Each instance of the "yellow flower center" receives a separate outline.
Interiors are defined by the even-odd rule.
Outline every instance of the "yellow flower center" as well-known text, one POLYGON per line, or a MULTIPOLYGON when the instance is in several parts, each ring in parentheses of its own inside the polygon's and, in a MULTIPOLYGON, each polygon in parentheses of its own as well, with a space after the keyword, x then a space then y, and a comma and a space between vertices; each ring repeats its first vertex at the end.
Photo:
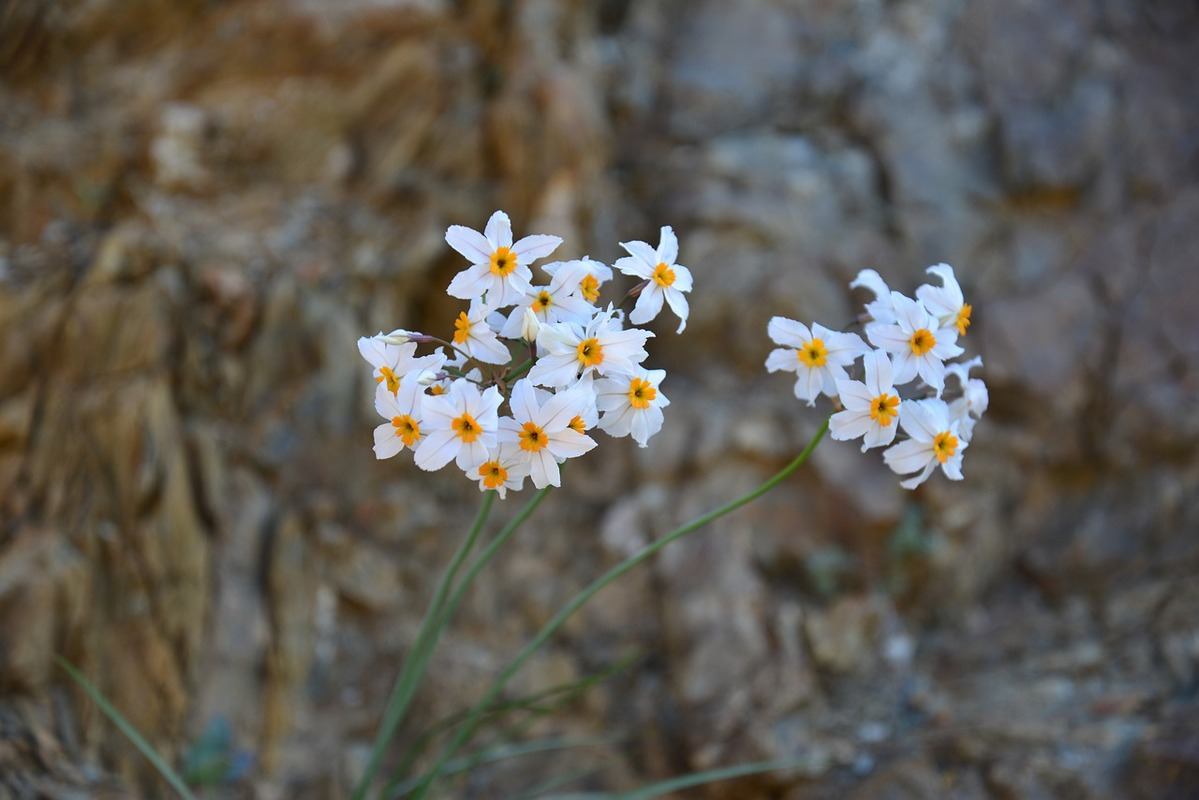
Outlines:
POLYGON ((581 341, 577 348, 577 358, 583 367, 590 367, 602 364, 604 358, 602 346, 595 337, 581 341))
POLYGON ((972 306, 968 303, 964 303, 958 312, 955 323, 959 335, 965 335, 971 323, 972 306))
POLYGON ((581 279, 579 286, 582 294, 585 300, 590 303, 594 303, 598 299, 600 292, 600 285, 598 280, 594 275, 588 274, 581 279))
POLYGON ((933 443, 934 453, 939 463, 943 464, 954 455, 958 446, 958 438, 948 431, 938 433, 934 438, 933 443))
POLYGON ((468 413, 464 413, 452 421, 451 426, 454 433, 465 443, 473 443, 482 435, 483 431, 473 416, 468 413))
POLYGON ((419 423, 409 415, 401 415, 392 418, 391 422, 395 429, 397 435, 401 440, 405 446, 412 447, 416 441, 420 438, 421 433, 419 423))
POLYGON ((548 445, 548 438, 541 427, 531 421, 525 423, 518 435, 519 445, 523 450, 534 452, 540 451, 548 445))
POLYGON ((816 368, 824 366, 827 362, 828 352, 826 345, 820 338, 814 338, 797 350, 797 357, 800 363, 810 368, 816 368))
POLYGON ((675 271, 668 265, 663 262, 659 262, 656 266, 652 275, 652 280, 658 285, 664 288, 669 287, 675 282, 676 278, 675 271))
POLYGON ((539 293, 532 304, 535 312, 544 312, 553 304, 553 300, 548 291, 543 289, 539 293))
POLYGON ((490 270, 491 274, 501 277, 505 277, 512 273, 518 265, 517 259, 515 253, 507 247, 499 247, 492 254, 490 260, 490 270))
POLYGON ((456 344, 462 344, 466 342, 469 337, 472 325, 466 312, 460 312, 454 323, 455 332, 453 335, 453 342, 456 344))
POLYGON ((919 329, 912 334, 909 340, 909 346, 913 354, 917 356, 922 356, 933 348, 936 344, 936 339, 933 333, 926 329, 919 329))
POLYGON ((378 367, 379 374, 376 378, 376 384, 383 383, 385 380, 388 389, 391 393, 395 394, 398 390, 400 382, 400 378, 396 375, 392 369, 386 366, 378 367))
POLYGON ((440 384, 432 384, 428 390, 428 394, 432 396, 439 396, 445 394, 447 390, 446 387, 440 384))
POLYGON ((869 417, 883 427, 889 427, 898 415, 900 400, 897 396, 889 395, 884 393, 874 398, 871 402, 869 417))
POLYGON ((569 428, 580 434, 584 434, 586 430, 586 426, 585 422, 581 416, 575 416, 568 424, 569 428))
POLYGON ((478 473, 483 482, 484 486, 489 489, 495 489, 501 486, 506 482, 508 475, 507 470, 497 461, 494 460, 486 462, 480 466, 478 473))
POLYGON ((636 409, 643 409, 648 408, 657 395, 657 389, 649 382, 639 378, 633 378, 629 383, 628 397, 631 406, 636 409))

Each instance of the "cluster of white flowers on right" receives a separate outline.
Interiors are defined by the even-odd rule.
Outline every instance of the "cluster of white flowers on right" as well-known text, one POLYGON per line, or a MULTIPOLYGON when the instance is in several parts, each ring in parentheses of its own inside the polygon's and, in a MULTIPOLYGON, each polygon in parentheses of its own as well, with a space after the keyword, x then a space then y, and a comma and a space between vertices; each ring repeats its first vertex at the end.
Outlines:
POLYGON ((677 263, 678 241, 670 226, 661 227, 658 247, 637 240, 620 244, 628 255, 614 261, 615 268, 640 280, 617 304, 598 305, 602 285, 614 277, 611 267, 588 258, 542 264, 549 283, 535 285, 531 264, 552 254, 563 240, 551 235, 530 235, 514 241, 509 216, 497 210, 481 232, 457 224, 447 228, 446 243, 470 263, 451 280, 446 293, 470 304, 457 314, 450 339, 403 330, 358 339, 359 351, 374 370, 376 411, 385 421, 373 431, 376 458, 390 458, 409 448, 419 468, 436 471, 452 462, 483 491, 520 490, 527 476, 537 488, 560 485, 560 464, 597 446, 587 432, 596 427, 614 437, 632 437, 642 448, 661 428, 669 401, 660 388, 666 371, 645 369, 646 343, 655 333, 625 324, 624 303, 634 301, 627 320, 638 325, 656 319, 666 303, 679 319, 678 333, 684 330, 690 308, 684 294, 693 289, 690 270, 677 263), (440 346, 429 354, 416 355, 420 344, 440 346), (513 367, 514 354, 525 358, 513 367))
POLYGON ((969 376, 969 370, 983 364, 978 357, 962 363, 947 363, 964 353, 957 340, 970 328, 972 306, 966 302, 951 265, 939 263, 926 270, 938 278, 941 285, 924 284, 917 289, 915 299, 891 290, 875 270, 862 270, 849 287, 869 289, 876 298, 867 305, 866 340, 856 333, 832 331, 816 323, 809 327, 781 316, 770 319, 767 334, 781 347, 772 351, 766 361, 768 371, 796 372, 795 396, 812 406, 821 394, 834 399, 843 408, 830 418, 830 436, 840 441, 863 439, 862 452, 875 447, 890 446, 883 453, 884 460, 898 475, 913 475, 900 483, 911 490, 923 483, 938 466, 951 480, 962 480, 962 456, 972 437, 975 423, 987 409, 988 393, 984 381, 969 376), (896 386, 919 385, 935 396, 901 398, 896 386), (960 395, 948 403, 943 398, 948 374, 956 379, 960 395), (862 380, 852 380, 846 370, 862 358, 862 380), (910 437, 893 445, 899 427, 910 437))

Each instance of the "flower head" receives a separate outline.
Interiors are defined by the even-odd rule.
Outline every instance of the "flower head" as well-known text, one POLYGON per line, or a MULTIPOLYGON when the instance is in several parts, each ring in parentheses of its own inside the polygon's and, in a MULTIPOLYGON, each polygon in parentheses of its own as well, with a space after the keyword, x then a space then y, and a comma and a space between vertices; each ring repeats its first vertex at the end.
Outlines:
POLYGON ((371 337, 360 337, 357 343, 360 354, 374 368, 372 374, 378 384, 384 385, 393 393, 398 391, 401 379, 408 373, 415 370, 438 369, 444 361, 444 357, 436 354, 420 357, 415 356, 417 347, 416 343, 391 344, 384 341, 385 335, 381 333, 371 337))
POLYGON ((631 436, 642 447, 646 447, 649 439, 661 429, 664 415, 662 409, 671 403, 659 388, 665 376, 665 370, 646 370, 638 366, 629 375, 619 375, 597 381, 595 387, 597 408, 604 413, 599 422, 599 427, 613 437, 631 436))
POLYGON ((581 295, 588 303, 595 304, 599 297, 602 286, 613 277, 612 269, 607 265, 585 256, 581 259, 561 262, 553 262, 545 264, 540 267, 548 274, 554 277, 559 270, 578 268, 582 270, 579 279, 578 288, 581 295))
POLYGON ((471 303, 469 311, 460 312, 454 323, 453 343, 460 350, 481 362, 500 365, 509 363, 511 355, 507 347, 498 340, 496 333, 486 321, 491 309, 480 301, 476 300, 471 303))
POLYGON ((523 458, 518 447, 503 443, 490 458, 478 466, 465 471, 466 475, 472 479, 477 479, 480 491, 495 490, 501 499, 506 498, 506 492, 510 489, 518 491, 523 487, 524 481, 528 474, 529 464, 527 459, 523 458))
POLYGON ((919 287, 916 292, 917 297, 932 316, 936 317, 940 326, 954 327, 959 335, 965 335, 971 323, 972 306, 964 301, 963 293, 950 265, 943 263, 927 267, 927 272, 934 274, 942 280, 942 287, 926 284, 919 287))
POLYGON ((422 403, 422 415, 426 434, 415 452, 415 463, 424 470, 438 470, 454 459, 459 468, 465 471, 477 467, 488 459, 488 452, 495 448, 498 425, 498 408, 503 399, 496 387, 490 387, 482 392, 469 380, 459 379, 452 383, 447 394, 439 396, 425 396, 422 403))
POLYGON ((374 429, 374 451, 377 459, 386 459, 394 456, 406 448, 415 449, 423 435, 421 423, 424 388, 421 384, 419 372, 413 371, 404 376, 396 393, 392 393, 383 382, 376 387, 375 406, 376 412, 387 421, 374 429))
POLYGON ((903 385, 918 376, 940 396, 944 386, 944 360, 961 355, 964 350, 956 344, 957 332, 953 327, 940 327, 937 320, 920 303, 897 292, 892 292, 892 303, 895 313, 895 323, 872 323, 865 328, 871 343, 892 355, 895 385, 903 385))
POLYGON ((970 443, 959 435, 958 423, 951 421, 948 405, 938 398, 904 402, 900 414, 900 424, 910 438, 887 449, 883 454, 884 460, 893 471, 901 475, 918 472, 919 474, 900 483, 904 488, 913 489, 925 481, 938 465, 950 480, 962 480, 961 468, 963 453, 970 443))
POLYGON ((550 324, 560 322, 572 322, 584 325, 596 311, 579 292, 578 284, 583 272, 580 266, 562 268, 556 271, 548 286, 533 286, 510 313, 499 332, 502 337, 515 339, 521 338, 525 312, 531 312, 539 324, 550 324))
POLYGON ((621 330, 616 310, 610 307, 606 311, 598 313, 592 318, 585 328, 573 323, 562 323, 543 325, 538 336, 539 359, 530 371, 529 378, 537 385, 555 387, 571 385, 581 376, 593 373, 606 375, 630 372, 647 357, 645 342, 654 336, 652 332, 636 329, 621 330))
POLYGON ((862 452, 874 447, 892 444, 899 426, 901 401, 892 383, 892 364, 884 351, 874 350, 864 356, 865 381, 861 382, 847 379, 837 381, 837 387, 844 410, 833 415, 830 420, 830 434, 833 439, 844 441, 863 437, 862 452))
POLYGON ((560 486, 559 461, 582 455, 595 447, 595 441, 571 427, 572 420, 584 412, 584 403, 576 393, 561 392, 548 398, 544 404, 540 402, 530 379, 521 379, 513 388, 509 404, 513 416, 500 419, 500 441, 502 445, 517 446, 517 456, 528 464, 529 473, 535 487, 542 488, 548 485, 560 486))
POLYGON ((504 212, 496 211, 489 220, 483 233, 458 225, 449 226, 446 233, 446 243, 471 262, 471 266, 454 277, 447 289, 449 295, 462 299, 473 300, 485 297, 488 307, 496 308, 518 303, 529 290, 532 275, 529 266, 534 260, 550 255, 563 241, 557 236, 543 235, 527 236, 514 243, 510 220, 504 212))
POLYGON ((680 320, 677 332, 681 333, 685 329, 689 312, 689 305, 684 293, 691 291, 693 282, 690 269, 676 263, 678 252, 678 242, 671 226, 663 226, 660 231, 660 241, 656 250, 643 241, 622 242, 621 246, 631 255, 616 260, 614 266, 623 273, 646 280, 629 319, 635 324, 642 324, 655 319, 660 312, 665 301, 680 320))
POLYGON ((811 329, 801 323, 782 317, 773 317, 768 324, 768 334, 775 343, 785 346, 771 351, 766 361, 768 372, 785 371, 798 373, 794 388, 796 397, 812 405, 821 393, 834 398, 837 394, 837 381, 848 378, 844 368, 869 349, 857 334, 836 332, 814 323, 811 329))
POLYGON ((982 367, 982 358, 976 357, 963 363, 947 365, 946 371, 957 377, 962 389, 962 396, 949 403, 950 419, 958 422, 962 437, 968 441, 972 438, 975 422, 982 417, 989 405, 989 393, 985 382, 980 379, 969 377, 969 372, 973 367, 982 367))

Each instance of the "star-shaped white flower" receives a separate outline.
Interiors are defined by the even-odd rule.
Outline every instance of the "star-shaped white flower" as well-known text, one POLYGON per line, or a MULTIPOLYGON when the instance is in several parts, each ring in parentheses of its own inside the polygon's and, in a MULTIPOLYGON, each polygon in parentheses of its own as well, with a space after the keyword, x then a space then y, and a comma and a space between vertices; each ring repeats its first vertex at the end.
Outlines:
POLYGON ((959 335, 965 335, 971 323, 972 306, 964 301, 964 295, 954 273, 952 266, 942 263, 928 267, 926 271, 940 277, 943 285, 939 287, 927 284, 920 286, 916 292, 917 297, 932 316, 936 318, 942 327, 953 326, 959 335))
POLYGON ((872 269, 862 269, 850 284, 850 288, 866 288, 874 294, 876 299, 864 305, 873 322, 890 323, 895 322, 895 314, 891 301, 891 291, 878 272, 872 269))
POLYGON ((443 364, 445 358, 437 354, 420 357, 415 356, 417 346, 416 342, 398 345, 389 344, 383 341, 384 334, 380 333, 372 337, 361 337, 356 341, 360 354, 373 368, 372 374, 378 384, 384 385, 393 393, 398 391, 401 379, 411 371, 418 370, 437 369, 443 364))
POLYGON ((374 453, 379 460, 393 457, 406 448, 415 449, 422 437, 421 419, 424 388, 421 384, 419 371, 409 372, 401 381, 398 392, 393 394, 382 382, 376 387, 375 406, 377 413, 388 421, 374 428, 374 453))
POLYGON ((579 280, 579 292, 587 302, 594 305, 598 301, 602 286, 613 277, 612 269, 607 265, 584 256, 582 259, 547 263, 541 267, 547 274, 554 276, 561 269, 581 268, 583 272, 579 280))
POLYGON ((542 488, 548 485, 560 486, 559 461, 582 455, 596 446, 596 441, 570 427, 572 420, 584 412, 583 400, 576 393, 562 392, 552 396, 543 404, 539 401, 532 382, 523 378, 514 385, 509 404, 513 416, 500 419, 500 442, 505 445, 516 445, 520 456, 528 462, 529 473, 535 487, 542 488))
POLYGON ((495 448, 497 442, 498 408, 503 399, 498 389, 493 386, 481 393, 474 383, 464 378, 453 381, 448 394, 437 396, 426 395, 422 401, 422 420, 425 435, 414 453, 416 465, 428 471, 440 469, 452 460, 464 471, 476 468, 488 460, 489 451, 495 448))
POLYGON ((469 478, 478 480, 480 491, 495 490, 501 499, 505 499, 508 489, 518 491, 522 489, 529 467, 528 459, 524 458, 518 445, 501 444, 493 456, 477 467, 465 472, 469 478))
POLYGON ((793 391, 798 399, 805 400, 810 407, 822 392, 829 397, 837 396, 837 381, 848 377, 844 368, 869 350, 858 334, 836 332, 814 323, 811 329, 799 322, 783 317, 773 317, 768 324, 768 334, 775 343, 785 346, 771 352, 766 361, 768 372, 785 371, 798 373, 793 391))
POLYGON ((548 235, 529 235, 514 243, 510 220, 504 212, 496 211, 489 220, 483 234, 464 226, 456 225, 448 227, 445 238, 451 247, 470 261, 472 266, 455 276, 446 291, 450 296, 470 300, 485 298, 487 305, 493 309, 517 303, 529 290, 532 275, 529 264, 552 253, 562 242, 560 237, 548 235))
POLYGON ((642 448, 646 447, 649 439, 661 429, 663 422, 663 408, 669 405, 671 401, 660 391, 660 385, 666 374, 665 370, 646 370, 638 366, 632 373, 599 380, 595 382, 596 406, 603 414, 599 421, 599 427, 613 437, 631 436, 642 448))
POLYGON ((452 340, 455 346, 477 360, 485 363, 501 365, 506 364, 512 359, 508 347, 498 340, 496 333, 488 323, 487 319, 491 309, 480 301, 476 300, 471 303, 469 311, 460 312, 454 323, 455 330, 452 340))
POLYGON ((830 420, 830 434, 833 439, 845 441, 863 437, 862 452, 872 448, 891 444, 895 437, 898 425, 901 402, 892 383, 892 366, 885 352, 875 349, 864 356, 865 381, 861 382, 847 379, 837 381, 838 394, 845 409, 833 415, 830 420))
POLYGON ((958 425, 950 419, 948 407, 944 401, 938 399, 908 400, 902 404, 899 422, 910 438, 883 451, 884 462, 896 473, 902 475, 919 472, 916 476, 900 482, 904 488, 913 489, 923 483, 939 465, 946 476, 952 480, 963 480, 961 469, 963 454, 969 443, 959 437, 958 425))
POLYGON ((678 242, 671 226, 662 226, 660 233, 660 243, 656 250, 643 241, 622 242, 621 246, 631 255, 617 260, 614 265, 620 272, 649 281, 638 297, 629 320, 635 324, 642 324, 655 319, 660 312, 665 301, 680 320, 677 334, 685 329, 689 313, 689 305, 684 293, 692 290, 693 281, 690 269, 676 263, 678 252, 678 242))
POLYGON ((585 273, 575 261, 576 266, 565 266, 555 272, 548 286, 533 286, 509 314, 500 331, 501 336, 511 339, 522 338, 525 326, 524 316, 526 311, 531 311, 539 325, 563 322, 573 322, 584 326, 595 312, 595 308, 580 294, 579 282, 585 273))
POLYGON ((964 351, 956 344, 957 332, 953 327, 939 327, 938 322, 920 303, 897 292, 892 292, 891 297, 895 315, 895 323, 870 323, 865 330, 871 343, 892 355, 895 385, 904 385, 918 376, 940 396, 944 387, 944 360, 960 355, 964 351))
POLYGON ((957 377, 963 392, 962 396, 952 401, 949 405, 951 420, 959 423, 961 437, 968 441, 972 438, 973 431, 977 420, 981 418, 989 406, 989 393, 985 382, 980 379, 969 377, 969 371, 975 367, 982 367, 982 357, 976 357, 966 362, 947 365, 946 372, 957 377))
POLYGON ((648 356, 644 343, 655 334, 637 328, 621 330, 615 309, 610 306, 607 310, 596 314, 585 328, 573 323, 559 323, 542 326, 538 336, 539 358, 530 371, 529 378, 537 385, 555 387, 573 385, 580 376, 595 373, 602 375, 629 373, 648 356))

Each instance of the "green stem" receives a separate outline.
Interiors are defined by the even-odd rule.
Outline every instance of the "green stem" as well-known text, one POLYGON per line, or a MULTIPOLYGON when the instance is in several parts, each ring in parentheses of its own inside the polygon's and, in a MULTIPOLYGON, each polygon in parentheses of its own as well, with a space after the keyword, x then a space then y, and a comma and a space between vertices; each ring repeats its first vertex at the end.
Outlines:
POLYGON ((530 357, 521 364, 516 367, 509 373, 505 375, 504 382, 509 383, 513 380, 519 377, 529 370, 534 363, 534 359, 530 357))
POLYGON ((481 716, 530 657, 580 608, 602 589, 673 542, 738 509, 762 496, 787 478, 806 462, 828 430, 827 418, 799 455, 780 471, 753 490, 676 529, 610 569, 590 584, 554 615, 498 676, 483 697, 472 707, 470 716, 465 724, 461 726, 416 790, 414 796, 419 800, 425 796, 449 760, 474 732, 481 716))
POLYGON ((441 630, 436 624, 455 577, 475 544, 493 505, 496 495, 495 491, 487 491, 470 531, 452 558, 451 562, 436 588, 433 600, 422 621, 412 648, 397 679, 387 703, 382 721, 365 770, 352 793, 353 800, 363 800, 380 766, 381 760, 388 744, 395 734, 424 673, 427 662, 441 630))

